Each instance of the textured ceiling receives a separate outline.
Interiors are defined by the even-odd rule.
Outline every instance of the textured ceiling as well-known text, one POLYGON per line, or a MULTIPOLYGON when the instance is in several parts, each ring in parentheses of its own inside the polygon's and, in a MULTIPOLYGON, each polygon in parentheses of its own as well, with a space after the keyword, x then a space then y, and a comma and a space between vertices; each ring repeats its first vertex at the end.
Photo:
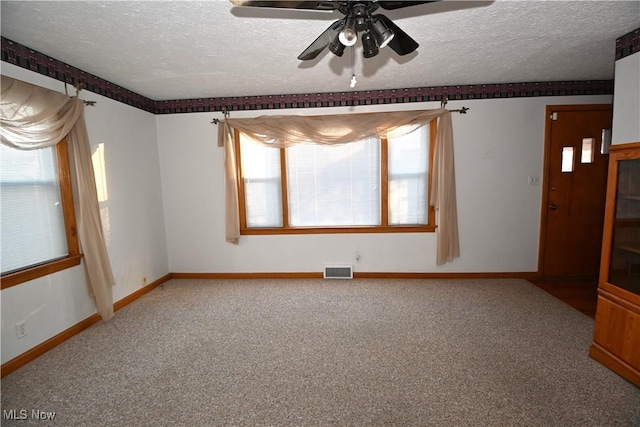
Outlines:
POLYGON ((236 7, 227 1, 3 1, 1 5, 1 36, 155 100, 331 92, 474 84, 612 79, 614 75, 615 39, 640 27, 640 1, 445 1, 382 12, 420 44, 417 52, 400 57, 387 47, 372 59, 362 59, 360 42, 356 43, 355 56, 347 49, 341 58, 325 50, 313 61, 298 61, 297 56, 334 21, 342 17, 338 12, 327 12, 236 7), (354 90, 349 87, 353 56, 358 83, 354 90))

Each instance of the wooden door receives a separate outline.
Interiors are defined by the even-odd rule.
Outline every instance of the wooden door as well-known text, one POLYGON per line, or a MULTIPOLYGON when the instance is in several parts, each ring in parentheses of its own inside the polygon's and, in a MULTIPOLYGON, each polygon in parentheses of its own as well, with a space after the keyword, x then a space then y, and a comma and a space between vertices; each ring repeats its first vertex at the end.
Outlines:
POLYGON ((611 130, 612 114, 611 105, 584 105, 580 106, 548 106, 546 110, 545 169, 543 184, 543 204, 539 270, 544 278, 597 277, 599 271, 604 217, 608 163, 608 154, 602 152, 603 130, 611 130))

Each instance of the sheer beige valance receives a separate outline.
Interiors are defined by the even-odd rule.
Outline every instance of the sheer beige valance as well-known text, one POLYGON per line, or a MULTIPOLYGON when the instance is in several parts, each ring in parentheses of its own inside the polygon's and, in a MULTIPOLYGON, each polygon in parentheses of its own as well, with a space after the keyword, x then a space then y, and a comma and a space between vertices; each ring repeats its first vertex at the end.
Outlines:
POLYGON ((94 298, 98 312, 105 321, 113 317, 113 303, 112 288, 114 281, 104 239, 91 156, 91 149, 84 119, 84 104, 82 100, 5 76, 1 76, 1 89, 0 112, 1 125, 0 132, 2 143, 19 149, 27 150, 40 149, 56 145, 66 137, 70 148, 70 156, 74 165, 78 192, 75 196, 78 235, 84 258, 84 263, 91 292, 94 298))
POLYGON ((226 237, 229 243, 237 243, 240 236, 238 198, 238 177, 233 128, 257 141, 273 147, 282 148, 301 143, 309 143, 330 145, 348 143, 370 137, 398 137, 413 131, 435 119, 439 121, 433 165, 433 183, 430 203, 437 209, 437 264, 448 262, 459 256, 459 246, 455 184, 453 138, 451 114, 447 109, 426 110, 315 116, 261 116, 256 118, 238 119, 227 118, 219 123, 218 136, 218 145, 225 148, 226 237))

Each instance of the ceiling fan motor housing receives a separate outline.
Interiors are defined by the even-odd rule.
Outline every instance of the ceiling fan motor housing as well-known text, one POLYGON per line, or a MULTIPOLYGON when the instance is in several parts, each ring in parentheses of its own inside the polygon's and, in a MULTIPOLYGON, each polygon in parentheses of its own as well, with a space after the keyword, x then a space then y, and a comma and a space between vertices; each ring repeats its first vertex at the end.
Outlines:
POLYGON ((379 49, 388 45, 393 51, 402 56, 417 50, 418 43, 385 16, 381 14, 371 15, 379 8, 391 10, 435 2, 440 0, 406 1, 370 1, 366 0, 346 1, 273 1, 251 0, 230 0, 234 5, 239 6, 298 9, 327 11, 337 10, 346 17, 336 21, 328 28, 310 45, 297 58, 301 60, 310 60, 316 58, 327 46, 331 52, 338 56, 342 56, 345 46, 353 46, 357 42, 358 33, 362 33, 363 55, 367 59, 378 54, 379 49))
POLYGON ((365 5, 360 3, 354 5, 351 9, 351 16, 355 17, 356 27, 356 31, 360 32, 366 30, 368 25, 368 21, 370 18, 370 13, 367 9, 365 5))

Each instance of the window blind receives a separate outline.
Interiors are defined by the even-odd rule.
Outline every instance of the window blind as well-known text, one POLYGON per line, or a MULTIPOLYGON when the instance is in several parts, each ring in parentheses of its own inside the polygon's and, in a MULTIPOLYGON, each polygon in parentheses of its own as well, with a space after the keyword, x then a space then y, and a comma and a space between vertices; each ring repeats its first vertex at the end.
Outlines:
POLYGON ((53 147, 29 151, 19 150, 0 144, 0 204, 1 270, 3 274, 22 269, 67 256, 68 252, 61 199, 55 148, 53 147))
POLYGON ((289 220, 291 226, 307 227, 314 226, 364 226, 380 224, 380 143, 378 139, 371 138, 343 145, 326 146, 310 144, 299 144, 286 149, 287 161, 287 172, 289 220))

